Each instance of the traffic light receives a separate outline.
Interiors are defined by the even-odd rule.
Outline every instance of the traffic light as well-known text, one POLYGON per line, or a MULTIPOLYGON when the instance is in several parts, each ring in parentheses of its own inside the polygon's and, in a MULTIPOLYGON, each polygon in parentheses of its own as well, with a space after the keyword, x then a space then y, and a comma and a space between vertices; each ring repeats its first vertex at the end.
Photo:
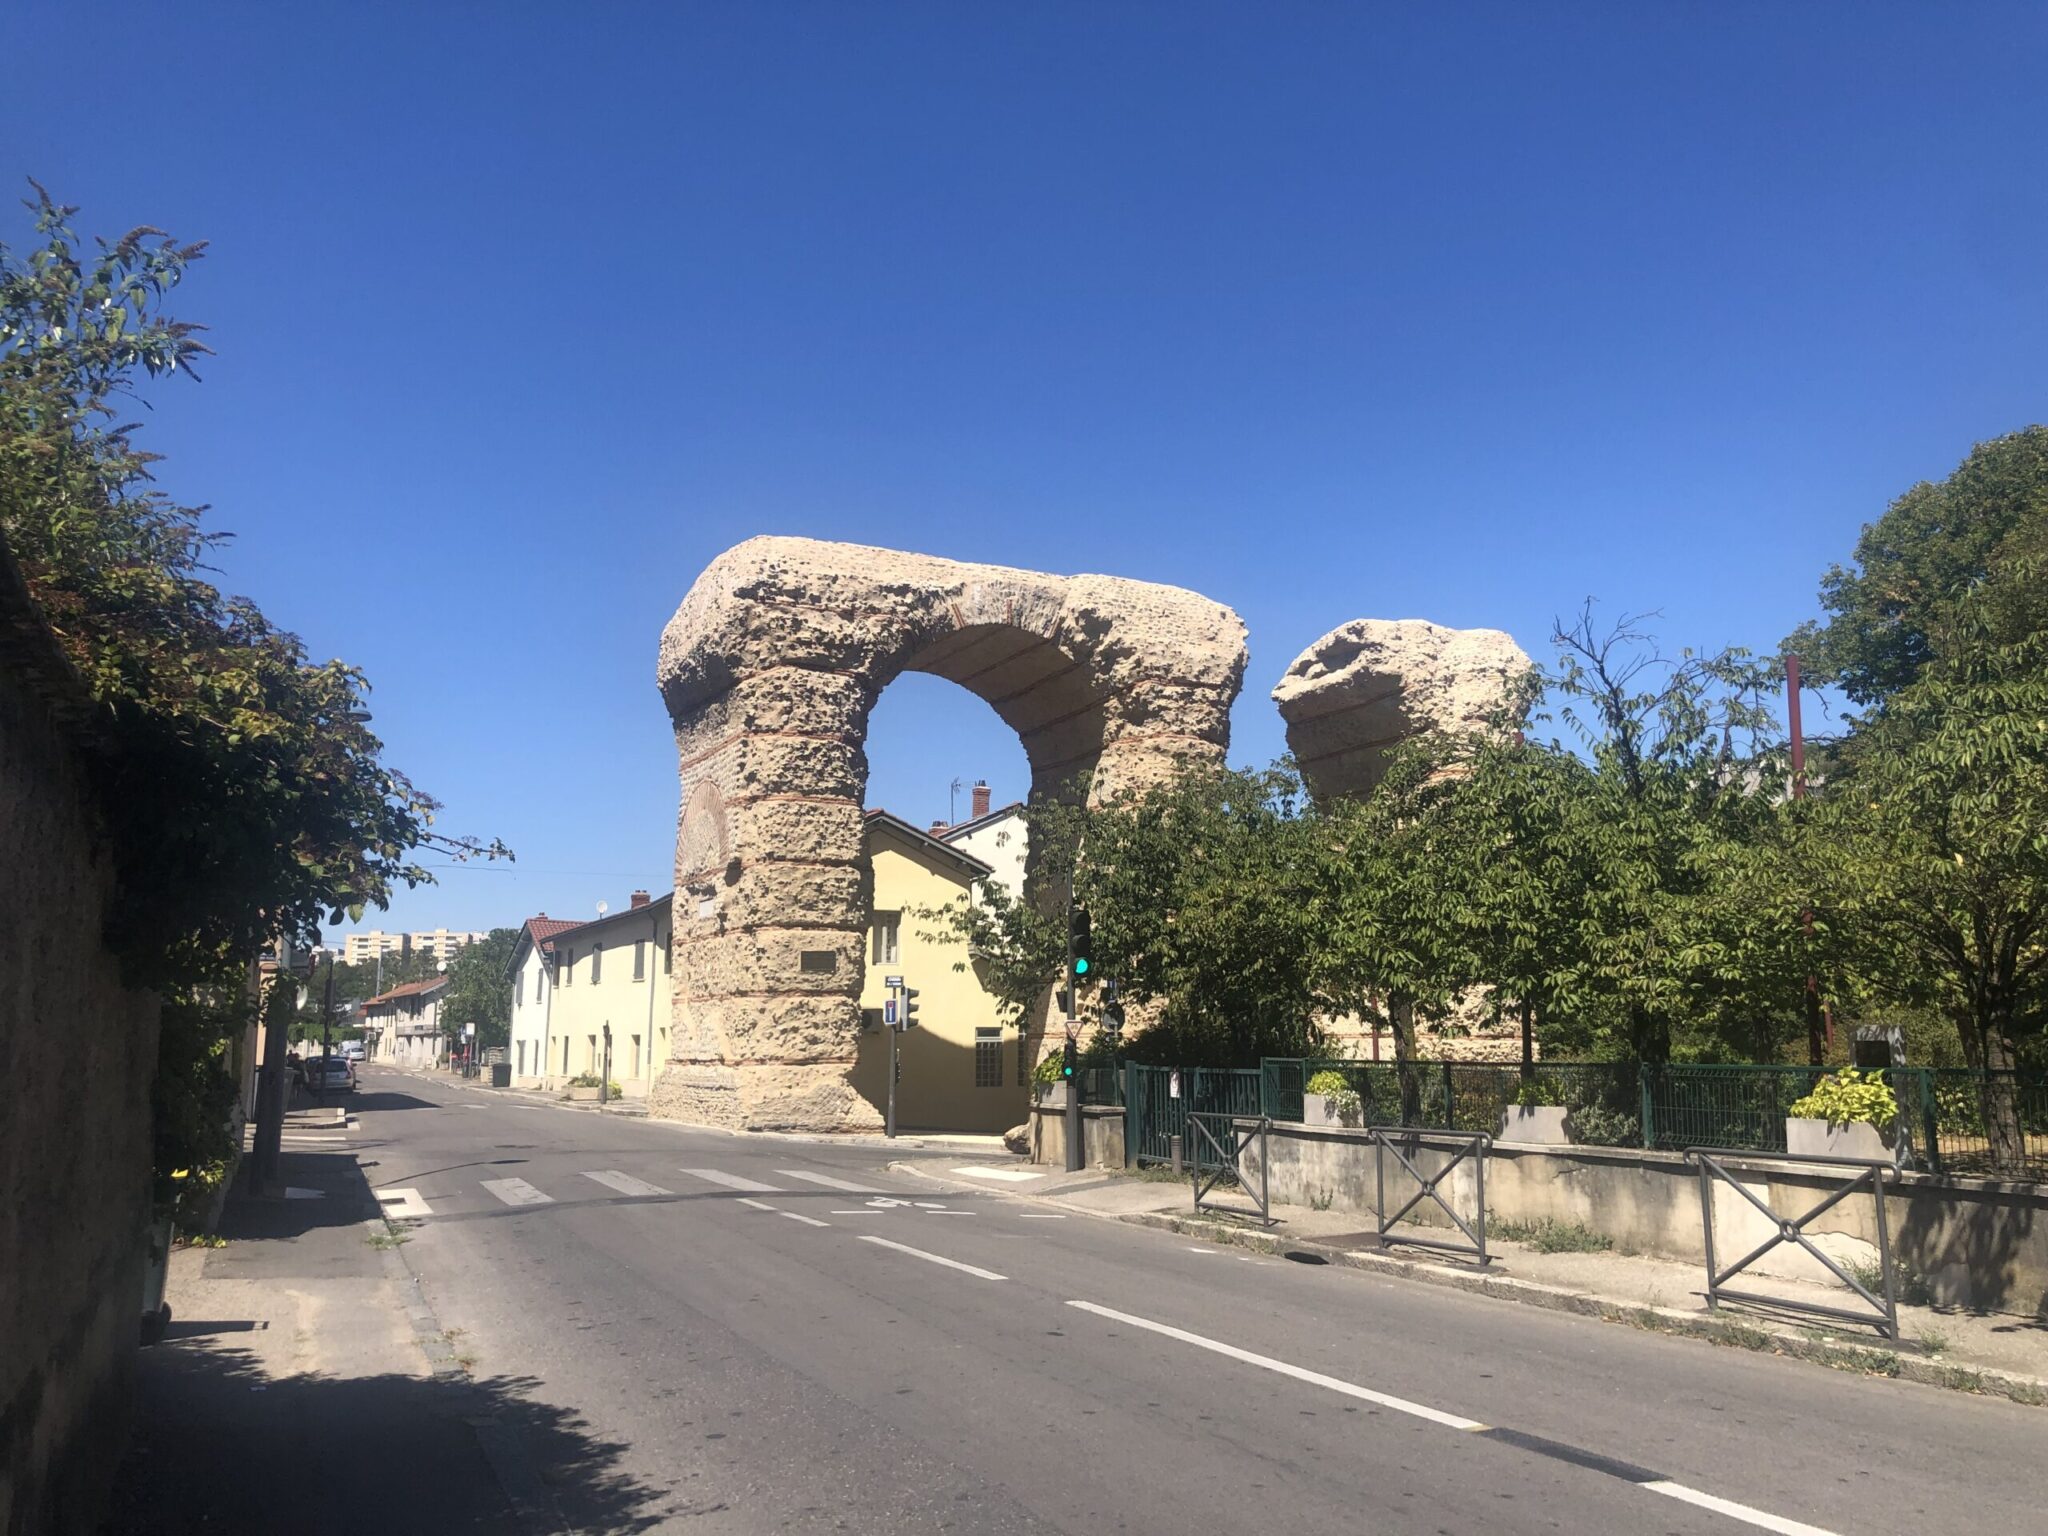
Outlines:
POLYGON ((1111 1035, 1120 1034, 1124 1026, 1124 1011, 1120 999, 1119 983, 1112 977, 1102 983, 1100 1019, 1102 1028, 1111 1035))
POLYGON ((1092 931, 1090 918, 1086 909, 1075 907, 1070 909, 1070 932, 1069 945, 1072 956, 1072 979, 1077 986, 1092 983, 1094 979, 1092 953, 1092 931))
POLYGON ((901 991, 900 1027, 905 1030, 917 1027, 918 1023, 917 1015, 919 991, 915 988, 905 987, 901 991))
POLYGON ((1059 1016, 1064 1019, 1074 1018, 1074 1001, 1073 992, 1070 987, 1062 986, 1056 990, 1055 1000, 1059 1016))
POLYGON ((1078 1063, 1078 1051, 1075 1042, 1070 1039, 1063 1044, 1061 1075, 1063 1080, 1072 1080, 1076 1075, 1078 1063))

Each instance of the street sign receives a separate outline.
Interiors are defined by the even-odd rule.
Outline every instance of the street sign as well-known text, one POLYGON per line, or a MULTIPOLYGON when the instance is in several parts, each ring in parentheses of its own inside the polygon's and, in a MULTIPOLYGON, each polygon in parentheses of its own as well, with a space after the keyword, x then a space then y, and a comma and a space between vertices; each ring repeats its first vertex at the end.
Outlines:
POLYGON ((896 999, 891 998, 886 1000, 883 1006, 884 1022, 885 1026, 894 1027, 898 1022, 898 1004, 896 999))
POLYGON ((901 989, 904 984, 903 977, 899 975, 887 975, 885 979, 885 985, 891 989, 901 989))
POLYGON ((466 1022, 463 1027, 463 1034, 465 1038, 474 1038, 476 1027, 474 1022, 466 1022))

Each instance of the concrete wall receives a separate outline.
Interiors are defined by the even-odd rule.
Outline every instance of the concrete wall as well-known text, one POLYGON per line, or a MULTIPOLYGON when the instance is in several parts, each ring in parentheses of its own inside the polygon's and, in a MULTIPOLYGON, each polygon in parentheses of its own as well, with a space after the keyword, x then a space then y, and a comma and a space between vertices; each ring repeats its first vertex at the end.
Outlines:
MULTIPOLYGON (((1085 1167, 1122 1167, 1126 1166, 1125 1140, 1125 1112, 1120 1106, 1086 1105, 1082 1107, 1085 1167)), ((1030 1153, 1033 1162, 1059 1167, 1065 1167, 1066 1143, 1065 1108, 1033 1103, 1029 1117, 1030 1153)))
MULTIPOLYGON (((2048 1318, 2048 1194, 2040 1186, 1906 1174, 1887 1196, 1887 1220, 1898 1261, 1924 1276, 1938 1302, 2048 1318)), ((1704 1264, 1699 1173, 1678 1154, 1583 1147, 1549 1148, 1495 1144, 1485 1171, 1489 1221, 1571 1221, 1612 1237, 1617 1248, 1704 1264)), ((1361 1132, 1276 1124, 1270 1139, 1271 1196, 1276 1202, 1372 1212, 1377 1151, 1361 1132)), ((1746 1188, 1782 1219, 1796 1218, 1838 1183, 1824 1172, 1794 1173, 1784 1166, 1730 1164, 1746 1188)), ((1837 1259, 1875 1257, 1875 1200, 1861 1192, 1807 1227, 1837 1259)), ((1764 1241, 1775 1227, 1735 1189, 1714 1181, 1716 1256, 1724 1266, 1764 1241)), ((1804 1279, 1830 1279, 1816 1260, 1781 1246, 1756 1267, 1764 1272, 1804 1279)), ((1474 1176, 1469 1157, 1440 1188, 1468 1219, 1473 1206, 1474 1176)), ((1386 1166, 1389 1206, 1397 1208, 1416 1188, 1391 1157, 1386 1166)), ((1425 1172, 1449 1162, 1450 1152, 1422 1151, 1410 1157, 1425 1172)), ((1421 1224, 1449 1226, 1433 1207, 1411 1214, 1421 1224)), ((1256 1151, 1245 1166, 1256 1177, 1256 1151)))
POLYGON ((36 624, 4 549, 0 549, 0 1094, 0 1433, 0 1530, 12 1536, 96 1529, 104 1486, 124 1444, 141 1316, 145 1228, 150 1208, 150 1091, 158 1042, 155 1000, 122 988, 116 964, 100 943, 113 872, 97 834, 81 752, 91 708, 36 624))

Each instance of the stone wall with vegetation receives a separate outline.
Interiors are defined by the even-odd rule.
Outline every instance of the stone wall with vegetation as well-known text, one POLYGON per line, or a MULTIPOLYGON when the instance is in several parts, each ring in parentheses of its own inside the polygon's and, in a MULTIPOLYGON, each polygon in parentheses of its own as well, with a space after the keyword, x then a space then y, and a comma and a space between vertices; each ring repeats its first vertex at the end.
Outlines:
POLYGON ((91 713, 83 691, 29 609, 14 568, 0 545, 0 1079, 7 1109, 0 1116, 0 1529, 10 1534, 94 1530, 111 1447, 121 1446, 139 1334, 151 1171, 150 1092, 157 1047, 157 1006, 151 995, 127 990, 101 938, 114 876, 86 782, 91 713))

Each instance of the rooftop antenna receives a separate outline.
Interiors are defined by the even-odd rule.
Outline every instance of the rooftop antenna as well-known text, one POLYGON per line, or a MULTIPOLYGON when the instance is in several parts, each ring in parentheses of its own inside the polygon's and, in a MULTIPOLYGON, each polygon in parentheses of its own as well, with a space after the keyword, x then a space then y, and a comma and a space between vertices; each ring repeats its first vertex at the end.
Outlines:
POLYGON ((597 913, 601 917, 605 915, 608 911, 608 902, 600 900, 595 904, 597 913))
POLYGON ((962 781, 956 776, 949 783, 949 811, 948 826, 957 824, 957 795, 962 785, 962 781))

